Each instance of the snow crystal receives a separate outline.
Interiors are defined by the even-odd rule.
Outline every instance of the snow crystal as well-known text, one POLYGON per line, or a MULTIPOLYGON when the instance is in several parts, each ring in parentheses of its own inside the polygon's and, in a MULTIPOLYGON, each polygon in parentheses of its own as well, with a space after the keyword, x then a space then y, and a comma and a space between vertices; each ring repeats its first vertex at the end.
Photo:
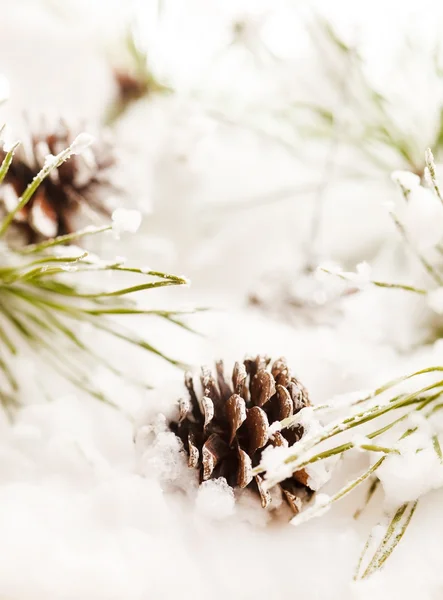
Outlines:
POLYGON ((212 480, 204 482, 199 487, 195 503, 196 511, 201 514, 212 519, 223 519, 232 515, 235 509, 235 499, 233 489, 229 486, 224 478, 212 480))
POLYGON ((313 405, 305 407, 297 413, 297 422, 303 426, 304 433, 304 437, 317 435, 324 429, 322 425, 318 419, 315 411, 313 405))
POLYGON ((339 456, 335 456, 311 464, 304 468, 308 476, 308 484, 311 489, 315 491, 319 490, 330 480, 336 465, 340 458, 339 456))
POLYGON ((287 448, 283 446, 278 446, 274 447, 270 446, 263 451, 261 458, 261 464, 266 473, 265 477, 264 486, 267 490, 272 487, 279 481, 291 476, 292 472, 292 464, 286 464, 285 461, 288 457, 296 452, 296 450, 294 446, 287 448))
POLYGON ((269 437, 272 437, 273 435, 281 430, 281 424, 279 421, 275 421, 269 426, 268 433, 269 437))
MULTIPOLYGON (((57 163, 57 157, 54 155, 50 153, 49 153, 45 156, 44 161, 44 168, 50 168, 54 165, 55 167, 57 163)), ((56 176, 56 174, 53 175, 56 176)))
POLYGON ((75 139, 70 146, 72 154, 78 155, 84 152, 94 141, 94 137, 87 133, 83 132, 78 135, 75 139))
POLYGON ((3 150, 6 152, 10 152, 13 148, 18 146, 19 144, 19 142, 10 140, 8 141, 3 141, 3 150))
POLYGON ((136 233, 141 223, 141 213, 137 210, 118 208, 112 214, 113 230, 118 237, 122 232, 136 233))
POLYGON ((157 478, 161 481, 171 482, 176 481, 179 477, 185 460, 181 441, 171 431, 165 431, 156 435, 155 440, 145 452, 142 457, 143 469, 143 473, 157 478))

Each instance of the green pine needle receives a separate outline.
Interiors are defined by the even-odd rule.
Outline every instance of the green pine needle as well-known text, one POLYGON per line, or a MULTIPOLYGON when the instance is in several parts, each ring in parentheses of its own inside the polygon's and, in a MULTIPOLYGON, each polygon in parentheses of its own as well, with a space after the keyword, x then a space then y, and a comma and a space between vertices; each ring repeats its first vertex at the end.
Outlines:
POLYGON ((355 579, 365 579, 377 571, 382 568, 403 537, 410 523, 418 504, 418 500, 416 501, 407 503, 401 506, 395 513, 391 519, 386 529, 385 535, 372 556, 365 570, 361 574, 362 565, 367 554, 372 540, 372 533, 368 538, 358 564, 356 571, 355 579))
MULTIPOLYGON (((418 427, 408 427, 409 417, 415 413, 422 413, 427 420, 439 410, 443 410, 443 379, 439 379, 408 393, 393 393, 400 385, 409 380, 415 381, 420 376, 433 374, 437 375, 443 371, 443 367, 437 366, 427 368, 393 380, 375 390, 370 394, 347 405, 344 410, 344 415, 333 421, 317 433, 305 436, 288 450, 287 458, 282 458, 283 464, 289 465, 293 473, 305 468, 314 463, 336 457, 345 457, 348 452, 356 448, 376 457, 370 466, 330 496, 324 496, 296 516, 291 523, 298 525, 322 514, 334 504, 350 494, 375 475, 390 454, 400 454, 399 448, 390 441, 388 445, 382 441, 385 434, 395 428, 398 442, 416 433, 418 427), (362 442, 348 437, 356 431, 361 431, 364 437, 362 442), (336 436, 346 439, 337 445, 331 443, 336 436), (376 439, 381 442, 372 443, 376 439)), ((357 578, 366 578, 382 567, 402 539, 411 520, 419 498, 401 507, 392 518, 391 522, 381 543, 363 570, 362 565, 370 547, 370 538, 365 546, 357 568, 357 578)), ((264 475, 267 486, 271 487, 288 476, 287 470, 267 472, 260 464, 252 473, 264 475)), ((439 460, 443 462, 443 456, 438 437, 434 435, 430 441, 439 460)), ((279 423, 282 429, 296 424, 300 418, 298 414, 279 423)), ((313 410, 320 415, 334 409, 333 404, 325 404, 313 410)), ((365 505, 369 502, 377 486, 377 478, 370 488, 365 505)), ((354 516, 361 514, 361 508, 354 516)))
MULTIPOLYGON (((186 285, 186 278, 167 273, 125 265, 120 262, 100 260, 69 244, 89 235, 107 235, 112 229, 112 224, 98 227, 87 227, 77 232, 16 249, 3 242, 0 270, 0 371, 3 383, 0 387, 0 401, 9 409, 16 405, 20 387, 20 378, 13 372, 16 359, 24 346, 67 381, 100 401, 113 404, 93 383, 91 368, 101 366, 128 381, 133 381, 107 358, 106 354, 95 351, 81 334, 83 323, 101 335, 109 336, 124 343, 133 345, 182 368, 187 366, 114 320, 114 316, 142 315, 147 318, 159 318, 180 327, 189 328, 182 318, 193 311, 169 311, 140 307, 132 298, 139 293, 164 287, 186 285), (122 273, 135 281, 125 286, 120 285, 111 289, 102 286, 100 277, 94 277, 94 285, 83 277, 93 272, 122 273)), ((79 143, 75 142, 55 157, 51 157, 29 185, 13 210, 6 215, 0 225, 0 237, 6 234, 19 211, 25 207, 45 178, 78 151, 79 143)), ((15 144, 7 153, 0 167, 0 183, 5 180, 18 144, 15 144)), ((148 381, 136 381, 137 384, 148 387, 148 381)), ((106 285, 114 280, 106 277, 106 285)))

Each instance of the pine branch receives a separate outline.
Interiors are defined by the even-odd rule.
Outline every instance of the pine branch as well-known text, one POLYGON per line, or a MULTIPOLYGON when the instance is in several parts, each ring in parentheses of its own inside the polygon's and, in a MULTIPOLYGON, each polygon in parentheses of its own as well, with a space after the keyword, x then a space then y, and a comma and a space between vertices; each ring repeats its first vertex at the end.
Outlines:
MULTIPOLYGON (((264 476, 264 485, 268 489, 286 478, 289 474, 308 469, 310 465, 336 457, 344 458, 351 451, 365 452, 371 459, 371 466, 363 470, 357 478, 348 482, 331 496, 320 494, 316 502, 294 518, 293 523, 298 524, 322 514, 332 505, 355 490, 377 472, 390 455, 402 456, 401 442, 418 432, 418 426, 411 424, 411 417, 421 415, 422 420, 429 420, 437 412, 443 409, 443 380, 441 376, 443 366, 438 365, 419 370, 386 383, 363 397, 337 404, 334 400, 310 409, 304 409, 280 423, 282 429, 305 422, 303 413, 312 409, 319 417, 338 412, 339 416, 312 434, 306 434, 299 442, 279 453, 280 464, 273 463, 264 456, 260 465, 252 473, 264 476), (411 387, 422 376, 437 378, 423 386, 417 385, 413 391, 405 392, 400 388, 408 381, 411 387), (335 445, 334 440, 337 436, 342 442, 335 445)), ((388 524, 384 537, 371 557, 366 561, 372 541, 370 536, 358 564, 356 578, 366 578, 382 568, 403 537, 415 511, 419 498, 417 497, 398 508, 388 524)), ((380 281, 372 278, 369 266, 363 263, 353 272, 322 270, 360 287, 368 285, 411 292, 428 299, 433 290, 409 285, 380 281)), ((430 282, 440 286, 443 279, 440 265, 429 262, 414 246, 404 225, 396 219, 403 243, 413 250, 427 273, 431 275, 430 282)), ((439 463, 443 465, 443 453, 438 435, 430 429, 426 435, 417 436, 418 444, 414 452, 419 453, 426 449, 437 456, 439 463)), ((421 185, 415 174, 399 173, 392 177, 399 184, 406 203, 410 201, 415 186, 421 185)), ((432 153, 429 149, 426 153, 426 162, 432 189, 441 204, 441 195, 432 153)), ((378 481, 378 477, 371 487, 366 502, 371 498, 378 481)))
MULTIPOLYGON (((92 227, 20 248, 13 248, 2 242, 2 260, 0 264, 0 372, 3 383, 0 387, 0 401, 9 409, 15 405, 20 391, 20 379, 14 372, 14 366, 23 349, 27 348, 36 361, 41 360, 67 381, 100 401, 113 404, 93 383, 92 369, 100 365, 119 377, 131 381, 122 370, 108 359, 105 352, 99 353, 91 345, 92 336, 85 338, 81 333, 81 326, 87 325, 100 334, 140 348, 179 367, 185 367, 183 363, 160 350, 151 343, 113 320, 114 316, 140 315, 147 318, 159 318, 181 327, 188 327, 180 318, 192 311, 167 311, 141 307, 132 299, 140 293, 164 287, 186 285, 186 278, 163 272, 125 265, 120 261, 106 261, 98 259, 70 244, 87 235, 109 235, 116 223, 99 227, 92 227), (94 278, 94 283, 84 278, 89 272, 113 274, 122 273, 135 282, 125 286, 119 284, 111 290, 102 286, 100 276, 94 278), (66 356, 70 357, 69 363, 64 360, 66 356)), ((54 157, 48 157, 43 168, 30 183, 12 211, 6 215, 0 225, 0 237, 7 233, 16 215, 26 206, 45 179, 73 155, 82 152, 90 142, 90 137, 82 133, 70 146, 54 157)), ((0 185, 7 175, 14 158, 15 145, 6 153, 0 168, 0 185)), ((106 286, 115 279, 106 277, 106 286)), ((138 382, 147 387, 148 381, 138 382)))

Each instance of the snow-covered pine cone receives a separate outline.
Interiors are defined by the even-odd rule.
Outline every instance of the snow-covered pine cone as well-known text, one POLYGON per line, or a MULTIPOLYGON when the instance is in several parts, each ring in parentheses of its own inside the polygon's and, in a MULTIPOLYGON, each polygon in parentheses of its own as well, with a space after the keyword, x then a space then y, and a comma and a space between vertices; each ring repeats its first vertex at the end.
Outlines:
MULTIPOLYGON (((226 380, 222 361, 216 362, 216 380, 208 369, 203 367, 201 376, 202 398, 197 394, 192 376, 188 373, 184 378, 189 397, 179 401, 179 419, 170 423, 170 428, 182 441, 188 456, 189 467, 199 469, 201 482, 213 478, 224 477, 232 487, 250 488, 259 493, 263 508, 271 506, 271 494, 264 488, 262 479, 259 475, 253 476, 252 469, 259 464, 263 450, 269 446, 285 446, 293 444, 303 436, 303 426, 297 425, 269 434, 270 425, 291 416, 310 404, 307 390, 291 373, 284 358, 277 359, 269 369, 270 359, 262 356, 235 364, 232 375, 232 383, 226 380)), ((302 469, 279 484, 284 498, 293 512, 297 514, 304 502, 314 493, 309 487, 307 473, 302 469)))
MULTIPOLYGON (((74 155, 45 179, 27 205, 16 215, 14 222, 17 232, 25 243, 33 243, 72 232, 76 229, 72 220, 79 209, 83 209, 91 214, 109 216, 109 212, 104 203, 103 193, 112 188, 108 176, 108 170, 116 163, 109 144, 101 140, 96 142, 82 154, 74 155)), ((30 136, 29 143, 19 146, 6 176, 0 188, 0 204, 3 208, 3 212, 11 212, 28 185, 43 166, 48 154, 56 155, 71 144, 76 137, 62 121, 53 131, 43 130, 30 136)), ((5 152, 0 146, 0 164, 5 156, 5 152)))

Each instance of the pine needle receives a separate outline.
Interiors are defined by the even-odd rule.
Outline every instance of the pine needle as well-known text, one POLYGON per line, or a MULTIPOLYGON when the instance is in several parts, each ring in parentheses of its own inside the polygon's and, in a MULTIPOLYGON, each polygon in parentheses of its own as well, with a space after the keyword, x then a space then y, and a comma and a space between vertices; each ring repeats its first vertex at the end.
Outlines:
POLYGON ((399 508, 391 519, 382 540, 370 560, 368 565, 361 575, 359 575, 361 570, 362 564, 370 546, 372 535, 369 537, 359 561, 356 572, 355 579, 364 579, 381 569, 390 556, 402 539, 410 523, 418 504, 418 500, 412 502, 406 503, 399 508))
MULTIPOLYGON (((181 318, 192 311, 167 311, 140 307, 132 298, 141 293, 165 287, 187 285, 189 280, 181 276, 124 264, 121 260, 107 261, 99 259, 68 245, 88 235, 106 235, 114 228, 110 223, 99 227, 89 226, 79 231, 19 248, 12 248, 3 243, 0 270, 0 372, 1 376, 0 401, 13 407, 20 391, 20 378, 13 372, 16 359, 26 346, 36 360, 40 360, 65 380, 98 400, 112 404, 92 383, 92 369, 100 365, 118 377, 144 387, 149 387, 148 382, 134 380, 104 356, 99 355, 91 346, 89 338, 83 337, 80 326, 84 324, 103 335, 112 337, 122 343, 129 344, 155 355, 183 369, 186 365, 157 348, 151 343, 113 320, 114 316, 122 317, 136 315, 145 318, 159 318, 179 327, 190 329, 181 318), (135 282, 125 286, 120 284, 112 289, 106 289, 99 276, 85 281, 84 276, 93 273, 123 273, 135 282), (65 355, 70 357, 69 363, 64 360, 65 355)), ((24 208, 45 178, 73 155, 79 153, 88 143, 90 137, 83 133, 67 148, 54 157, 49 157, 41 171, 33 179, 12 211, 6 215, 0 225, 0 237, 6 233, 18 212, 24 208)), ((17 143, 7 153, 0 167, 0 186, 13 160, 17 143)), ((114 280, 106 277, 106 286, 114 280)))

